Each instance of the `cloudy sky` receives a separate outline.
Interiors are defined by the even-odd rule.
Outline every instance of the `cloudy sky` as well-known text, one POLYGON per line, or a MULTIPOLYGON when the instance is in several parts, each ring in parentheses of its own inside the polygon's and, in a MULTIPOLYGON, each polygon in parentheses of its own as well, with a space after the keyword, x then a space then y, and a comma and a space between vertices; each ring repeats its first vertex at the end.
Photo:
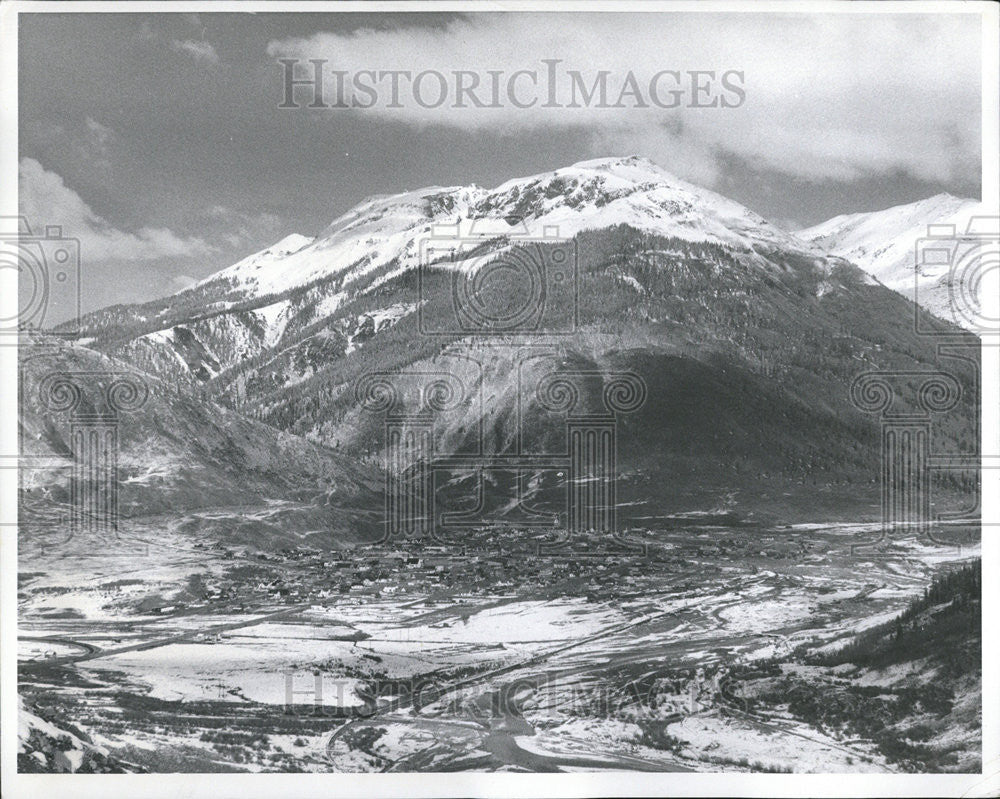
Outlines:
MULTIPOLYGON (((81 242, 85 310, 166 295, 294 232, 312 235, 366 196, 432 185, 478 184, 486 186, 598 156, 641 153, 686 179, 711 187, 790 229, 815 223, 839 213, 874 210, 944 192, 980 197, 980 24, 977 15, 891 15, 635 14, 383 15, 345 14, 45 14, 20 16, 20 185, 22 210, 33 228, 57 224, 81 242), (612 106, 631 71, 645 103, 632 96, 618 107, 566 108, 565 82, 549 108, 544 89, 531 108, 517 108, 505 97, 498 107, 415 102, 406 89, 394 104, 383 89, 371 108, 283 109, 283 58, 300 59, 303 76, 309 59, 325 59, 325 100, 335 100, 334 72, 391 71, 477 72, 485 88, 491 70, 507 79, 520 69, 545 76, 545 60, 558 60, 559 71, 579 70, 589 85, 606 69, 612 106), (743 97, 728 93, 729 107, 692 107, 691 85, 676 109, 659 107, 649 99, 648 81, 662 71, 739 72, 743 97)), ((519 100, 531 95, 522 79, 519 100)))

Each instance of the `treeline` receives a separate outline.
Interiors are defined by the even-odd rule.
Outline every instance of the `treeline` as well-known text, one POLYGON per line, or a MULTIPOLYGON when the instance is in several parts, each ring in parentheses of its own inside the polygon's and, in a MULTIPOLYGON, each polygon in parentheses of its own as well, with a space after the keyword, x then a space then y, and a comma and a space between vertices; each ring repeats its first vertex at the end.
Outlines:
POLYGON ((817 657, 817 663, 830 666, 846 663, 878 668, 909 660, 932 657, 944 667, 944 676, 959 676, 981 669, 981 559, 940 576, 896 618, 861 633, 840 650, 817 657))

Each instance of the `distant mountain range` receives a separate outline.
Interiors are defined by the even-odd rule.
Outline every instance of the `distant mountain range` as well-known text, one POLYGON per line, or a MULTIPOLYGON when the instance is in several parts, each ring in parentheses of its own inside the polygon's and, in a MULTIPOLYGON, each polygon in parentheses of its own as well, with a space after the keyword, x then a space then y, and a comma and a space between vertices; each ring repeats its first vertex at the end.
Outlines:
MULTIPOLYGON (((878 517, 879 420, 851 405, 850 386, 856 375, 868 370, 949 371, 967 389, 975 384, 970 364, 938 355, 934 340, 914 334, 912 304, 840 254, 831 237, 849 228, 836 220, 793 236, 731 200, 678 179, 644 158, 589 160, 547 173, 511 180, 496 188, 435 187, 367 200, 337 219, 317 237, 291 236, 171 297, 142 305, 114 306, 85 317, 73 351, 95 350, 155 377, 205 407, 226 406, 264 428, 281 430, 369 467, 383 463, 386 415, 362 407, 363 386, 373 373, 386 373, 401 395, 394 414, 427 412, 427 376, 444 375, 430 390, 461 395, 435 416, 435 457, 441 460, 442 505, 516 523, 524 514, 559 514, 566 486, 559 468, 525 462, 485 474, 455 464, 459 456, 514 456, 565 451, 568 417, 606 411, 607 387, 621 374, 636 377, 645 401, 617 417, 620 524, 650 527, 677 513, 739 513, 752 518, 795 519, 878 517), (535 401, 552 374, 570 376, 574 407, 553 408, 535 401)), ((945 453, 971 452, 975 446, 975 398, 966 390, 956 410, 935 420, 935 447, 945 453)), ((939 487, 938 503, 967 501, 968 480, 954 474, 939 487)), ((974 346, 975 338, 945 321, 931 319, 932 326, 974 346)), ((877 227, 857 223, 859 249, 877 227)), ((901 393, 899 408, 914 407, 916 392, 901 393)))
POLYGON ((920 201, 873 212, 841 215, 809 228, 798 231, 796 235, 828 252, 845 258, 863 269, 888 287, 913 300, 936 316, 964 326, 968 326, 970 314, 961 312, 955 304, 965 301, 957 299, 965 292, 955 290, 951 283, 962 278, 943 264, 931 266, 917 264, 916 243, 927 236, 930 225, 953 226, 959 237, 966 232, 971 218, 984 213, 982 204, 974 200, 955 197, 949 194, 940 194, 920 201))

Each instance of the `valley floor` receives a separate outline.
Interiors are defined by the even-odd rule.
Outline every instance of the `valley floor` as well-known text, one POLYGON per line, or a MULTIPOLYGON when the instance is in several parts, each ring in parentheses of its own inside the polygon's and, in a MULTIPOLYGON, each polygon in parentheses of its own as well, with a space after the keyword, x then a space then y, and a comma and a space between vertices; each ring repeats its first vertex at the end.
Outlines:
POLYGON ((196 544, 178 530, 183 521, 156 519, 123 532, 119 547, 22 543, 20 555, 19 659, 22 706, 20 769, 32 771, 330 771, 575 770, 869 772, 931 769, 969 771, 978 769, 980 674, 945 679, 933 661, 916 653, 910 662, 888 668, 808 665, 806 655, 831 650, 898 614, 943 570, 979 556, 978 532, 964 527, 940 528, 931 539, 879 540, 877 525, 808 525, 771 529, 684 526, 650 535, 651 545, 609 553, 591 541, 573 552, 535 548, 519 552, 497 544, 458 553, 439 546, 373 546, 337 553, 292 548, 273 553, 196 544), (911 736, 891 747, 885 734, 859 735, 849 722, 862 714, 911 736), (832 717, 805 712, 815 694, 868 704, 832 717))

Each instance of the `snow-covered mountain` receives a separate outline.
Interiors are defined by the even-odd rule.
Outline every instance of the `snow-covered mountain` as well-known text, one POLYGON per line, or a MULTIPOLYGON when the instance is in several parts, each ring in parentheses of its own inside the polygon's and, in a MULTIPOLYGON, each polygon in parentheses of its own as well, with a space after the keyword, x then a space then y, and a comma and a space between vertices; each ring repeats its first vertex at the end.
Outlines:
POLYGON ((122 528, 130 531, 136 520, 159 514, 178 515, 228 507, 258 507, 242 521, 231 515, 223 520, 213 510, 199 522, 199 528, 228 526, 232 537, 284 543, 318 531, 317 537, 341 540, 377 530, 377 518, 367 509, 378 505, 379 472, 351 457, 247 417, 136 369, 136 365, 47 335, 33 334, 21 338, 19 351, 21 400, 19 409, 20 447, 26 464, 21 473, 21 518, 33 521, 34 542, 43 542, 48 534, 65 537, 65 525, 58 522, 68 513, 74 430, 72 413, 61 410, 59 397, 76 395, 82 414, 114 414, 117 446, 116 459, 122 528), (133 386, 135 401, 119 413, 115 411, 113 382, 128 377, 119 387, 133 386))
MULTIPOLYGON (((779 228, 736 202, 680 180, 644 158, 631 157, 583 162, 551 172, 508 181, 496 188, 436 187, 369 199, 335 220, 315 238, 293 235, 172 296, 145 305, 107 308, 84 318, 78 343, 124 361, 197 397, 221 403, 268 425, 369 462, 382 462, 385 416, 364 408, 358 388, 374 373, 390 374, 408 403, 426 401, 420 375, 445 374, 466 399, 436 421, 436 453, 556 452, 565 449, 565 419, 538 407, 520 390, 567 369, 581 376, 578 413, 601 411, 606 375, 635 374, 647 385, 645 405, 623 421, 618 442, 623 479, 619 496, 637 518, 738 504, 772 514, 795 515, 795 504, 815 514, 816 484, 828 485, 830 504, 857 507, 859 485, 876 492, 869 472, 877 458, 877 424, 850 403, 850 384, 861 370, 926 368, 939 357, 931 342, 914 334, 912 304, 848 261, 779 228), (486 313, 515 311, 540 288, 542 314, 524 328, 473 330, 463 326, 466 312, 482 299, 486 313), (536 283, 517 267, 532 258, 542 268, 536 283), (572 257, 553 270, 556 255, 572 257)), ((459 505, 475 494, 510 511, 520 472, 496 474, 477 489, 467 469, 443 480, 459 505)), ((556 507, 565 498, 565 484, 543 470, 528 480, 537 507, 556 507)), ((942 417, 941 441, 957 444, 968 432, 962 413, 942 417)), ((406 404, 392 413, 427 410, 406 404)))
POLYGON ((432 259, 441 268, 466 269, 484 262, 482 254, 501 253, 528 239, 567 240, 582 232, 622 226, 692 244, 710 244, 741 252, 743 260, 765 270, 783 269, 770 261, 766 253, 783 252, 821 263, 825 256, 819 249, 782 230, 740 204, 678 178, 647 159, 633 156, 590 160, 542 174, 510 180, 492 190, 479 187, 434 187, 371 198, 336 219, 314 239, 294 233, 168 298, 139 306, 115 307, 89 315, 82 324, 84 338, 152 371, 182 382, 201 384, 224 377, 229 370, 294 345, 298 348, 300 367, 278 379, 278 385, 308 377, 316 369, 312 363, 350 350, 371 333, 384 330, 416 311, 419 301, 384 303, 372 298, 385 286, 432 259), (430 258, 428 243, 435 243, 437 253, 453 239, 459 248, 475 247, 476 260, 430 258))
POLYGON ((494 189, 467 187, 432 187, 369 199, 336 219, 313 240, 295 234, 199 282, 198 288, 210 287, 225 291, 230 302, 256 297, 280 295, 323 279, 336 279, 341 290, 348 291, 381 269, 378 284, 419 264, 421 241, 433 235, 437 225, 458 225, 459 236, 515 237, 522 233, 570 238, 583 230, 603 228, 621 224, 667 236, 744 247, 759 245, 811 250, 738 203, 681 180, 645 158, 636 157, 589 160, 547 173, 511 180, 494 189))
POLYGON ((957 311, 951 298, 958 295, 950 285, 954 277, 945 263, 934 266, 923 265, 918 269, 916 251, 917 242, 927 236, 929 225, 952 225, 959 236, 965 233, 971 217, 984 214, 982 203, 942 193, 920 201, 873 212, 840 215, 814 226, 797 232, 799 237, 823 250, 843 257, 856 264, 890 288, 913 300, 939 317, 963 326, 969 326, 967 315, 957 311))

